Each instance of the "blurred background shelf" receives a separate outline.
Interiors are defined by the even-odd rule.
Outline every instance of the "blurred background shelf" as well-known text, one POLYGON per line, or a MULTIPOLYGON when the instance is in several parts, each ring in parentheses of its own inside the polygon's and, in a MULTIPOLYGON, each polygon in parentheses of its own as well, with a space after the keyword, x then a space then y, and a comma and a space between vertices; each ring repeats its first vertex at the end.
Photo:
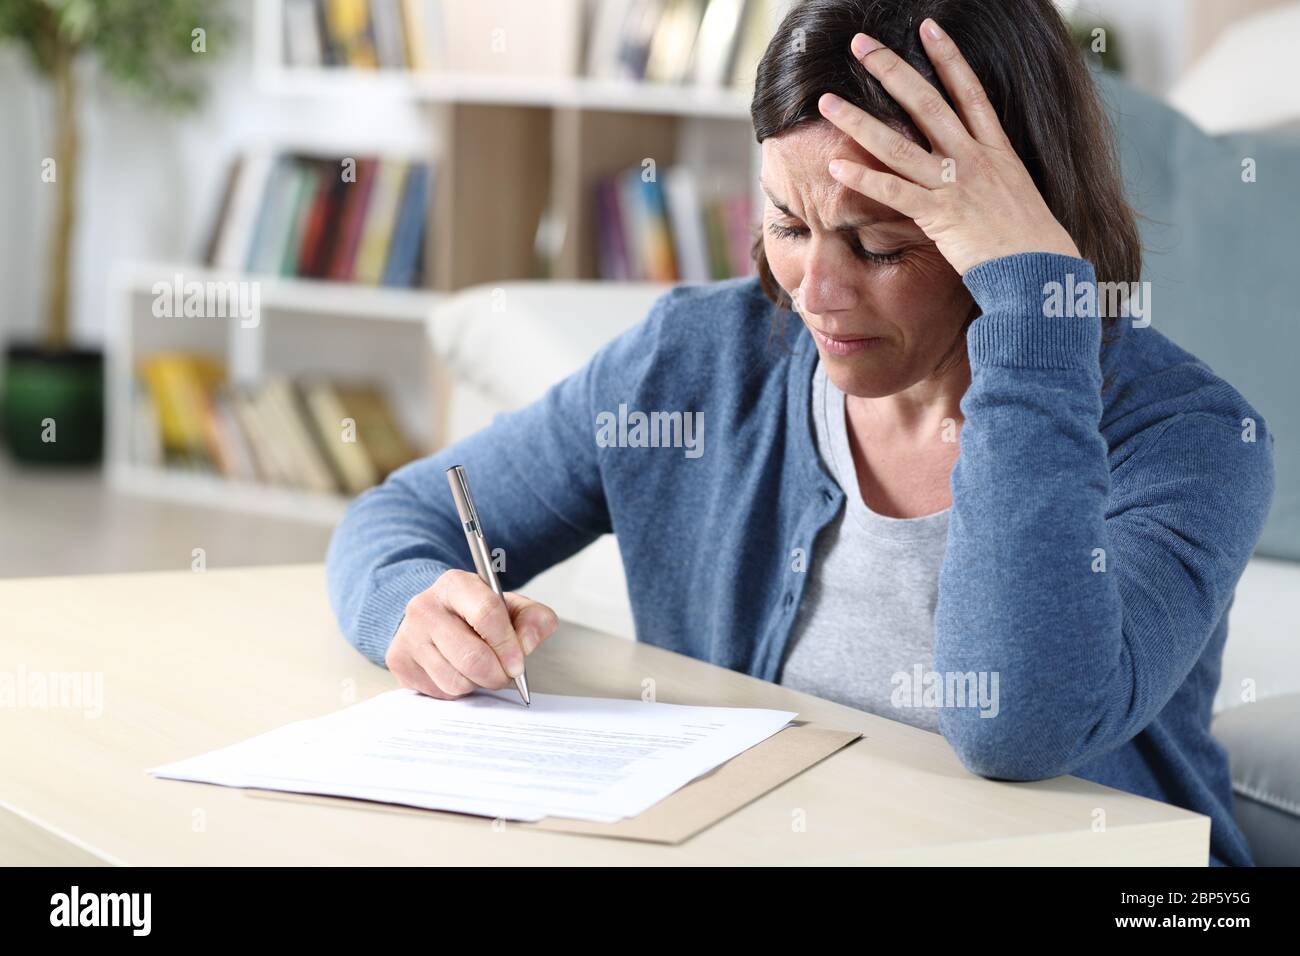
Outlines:
MULTIPOLYGON (((390 132, 402 145, 425 142, 435 174, 427 230, 425 286, 444 291, 510 279, 587 279, 604 277, 598 249, 602 224, 596 199, 601 182, 649 164, 652 178, 677 166, 699 181, 702 203, 742 188, 758 203, 758 149, 749 120, 751 68, 737 66, 756 58, 784 8, 786 0, 713 0, 696 3, 639 4, 626 0, 477 0, 470 4, 429 0, 371 0, 367 3, 265 0, 257 5, 254 23, 254 75, 265 95, 293 104, 335 104, 341 135, 321 131, 336 147, 347 145, 347 125, 358 110, 386 109, 403 118, 390 132), (420 54, 400 42, 414 22, 431 35, 420 54), (432 60, 427 69, 410 68, 411 58, 432 60), (649 40, 633 51, 638 25, 649 40), (735 85, 735 73, 750 79, 735 85)), ((352 147, 382 152, 385 145, 370 140, 352 147)))
POLYGON ((119 262, 116 282, 117 288, 152 293, 155 284, 181 274, 187 281, 258 281, 261 305, 275 310, 288 310, 361 319, 371 318, 399 322, 424 322, 430 308, 445 296, 432 290, 379 287, 337 281, 262 275, 254 273, 228 271, 182 262, 124 260, 119 262))
POLYGON ((127 462, 111 462, 109 468, 109 480, 114 489, 142 497, 328 526, 336 525, 344 513, 350 500, 348 496, 314 493, 292 488, 230 479, 217 475, 184 472, 176 469, 138 465, 127 462))
POLYGON ((444 296, 436 292, 215 270, 184 263, 122 261, 111 273, 108 324, 107 407, 108 411, 107 474, 111 488, 128 494, 329 525, 340 518, 350 497, 263 481, 251 481, 139 459, 135 430, 141 426, 135 410, 143 389, 140 378, 142 360, 161 355, 202 356, 221 366, 230 389, 256 390, 272 379, 361 382, 380 391, 401 430, 421 454, 441 446, 446 410, 441 369, 427 346, 427 322, 430 311, 444 296), (154 312, 159 293, 175 283, 238 283, 256 291, 260 306, 255 321, 232 317, 185 317, 154 312))
POLYGON ((357 95, 432 104, 467 104, 595 110, 608 112, 650 114, 749 121, 750 94, 745 90, 662 83, 584 78, 521 77, 429 72, 365 71, 348 68, 285 67, 274 65, 260 72, 259 79, 268 93, 278 96, 326 98, 357 95))
MULTIPOLYGON (((426 322, 433 307, 454 290, 521 279, 586 280, 615 274, 628 279, 718 278, 718 270, 746 269, 751 199, 737 204, 736 193, 757 197, 758 150, 749 121, 749 90, 730 82, 735 61, 764 44, 782 5, 755 0, 661 7, 656 16, 695 16, 677 27, 685 47, 668 35, 626 75, 627 38, 610 46, 610 28, 634 26, 640 7, 626 0, 594 5, 575 0, 486 0, 452 5, 431 0, 259 0, 251 10, 252 79, 259 94, 287 114, 318 117, 309 129, 275 126, 234 146, 224 195, 209 203, 210 237, 206 261, 119 260, 110 274, 107 343, 108 477, 113 488, 136 495, 319 522, 337 521, 348 498, 137 461, 142 358, 187 355, 222 367, 229 389, 255 392, 276 378, 297 383, 317 377, 379 384, 400 426, 422 453, 438 449, 446 436, 446 377, 428 348, 426 322), (338 162, 418 165, 430 171, 416 289, 269 273, 255 254, 276 200, 304 170, 321 197, 338 162), (636 274, 654 255, 611 265, 607 255, 610 201, 641 203, 640 180, 650 181, 664 210, 660 176, 677 178, 675 216, 687 209, 709 262, 680 273, 636 274), (233 319, 190 319, 153 315, 154 290, 174 281, 255 284, 262 312, 254 328, 233 319), (355 44, 377 45, 410 16, 436 29, 437 68, 369 68, 357 65, 355 44), (697 70, 691 49, 710 6, 714 8, 711 82, 685 80, 697 70), (742 55, 740 27, 751 16, 759 26, 742 55), (336 61, 329 65, 294 62, 304 52, 336 61), (665 69, 685 81, 664 83, 665 69), (718 32, 718 15, 734 21, 718 32)), ((334 274, 336 252, 326 251, 326 268, 305 268, 312 255, 295 258, 291 252, 269 258, 277 273, 334 274)), ((647 228, 624 208, 623 228, 647 228)), ((643 236, 629 236, 627 249, 649 248, 643 236)))

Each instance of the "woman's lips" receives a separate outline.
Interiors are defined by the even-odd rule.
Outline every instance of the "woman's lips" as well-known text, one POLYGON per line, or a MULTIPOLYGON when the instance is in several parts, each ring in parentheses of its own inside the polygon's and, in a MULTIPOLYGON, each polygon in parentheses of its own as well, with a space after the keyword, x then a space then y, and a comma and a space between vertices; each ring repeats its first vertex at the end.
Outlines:
POLYGON ((883 337, 867 336, 832 336, 810 326, 812 333, 821 346, 832 355, 841 356, 850 355, 860 351, 882 345, 885 341, 883 337))

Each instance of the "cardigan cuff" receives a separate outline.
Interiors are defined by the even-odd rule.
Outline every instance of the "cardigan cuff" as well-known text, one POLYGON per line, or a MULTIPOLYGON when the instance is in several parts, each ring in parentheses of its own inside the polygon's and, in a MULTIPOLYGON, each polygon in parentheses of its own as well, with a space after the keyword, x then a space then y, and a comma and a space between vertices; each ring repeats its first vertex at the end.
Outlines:
POLYGON ((1088 260, 1057 253, 1017 253, 987 261, 969 270, 963 280, 983 313, 967 329, 968 354, 973 365, 1031 368, 1098 368, 1102 328, 1095 270, 1088 260))
POLYGON ((410 599, 429 588, 447 570, 447 566, 433 561, 402 562, 402 564, 376 574, 378 581, 365 599, 355 624, 353 643, 357 650, 376 663, 383 665, 387 651, 404 617, 406 604, 410 599))

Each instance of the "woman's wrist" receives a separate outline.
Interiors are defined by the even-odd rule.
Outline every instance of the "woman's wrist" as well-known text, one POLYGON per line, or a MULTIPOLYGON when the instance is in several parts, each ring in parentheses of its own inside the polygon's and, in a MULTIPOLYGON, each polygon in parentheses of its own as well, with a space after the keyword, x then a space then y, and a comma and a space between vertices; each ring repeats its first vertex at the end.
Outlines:
POLYGON ((1077 246, 1067 233, 1061 230, 1060 235, 1005 243, 1001 248, 994 247, 986 251, 984 258, 967 269, 965 274, 989 262, 1015 255, 1050 254, 1076 259, 1083 258, 1077 246))
POLYGON ((967 345, 972 364, 1033 368, 1099 368, 1101 329, 1095 305, 1097 300, 1095 271, 1091 262, 1081 256, 1055 252, 1021 252, 988 260, 971 269, 962 279, 983 313, 967 330, 967 345))

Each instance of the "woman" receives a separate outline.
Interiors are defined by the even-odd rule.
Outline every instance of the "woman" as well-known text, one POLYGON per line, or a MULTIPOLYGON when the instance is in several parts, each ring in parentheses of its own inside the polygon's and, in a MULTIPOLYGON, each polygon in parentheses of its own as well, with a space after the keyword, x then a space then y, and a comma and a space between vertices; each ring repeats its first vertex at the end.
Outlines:
POLYGON ((511 592, 507 612, 472 572, 443 472, 453 462, 467 466, 494 545, 509 555, 507 586, 517 586, 608 532, 618 535, 639 639, 941 732, 972 773, 1018 781, 1072 774, 1193 809, 1212 818, 1211 863, 1250 865, 1248 848, 1233 821, 1226 755, 1208 733, 1232 593, 1258 536, 1272 496, 1271 440, 1257 412, 1207 367, 1116 307, 1104 284, 1138 281, 1140 248, 1092 81, 1049 0, 812 0, 793 9, 760 63, 752 109, 766 196, 756 278, 672 291, 645 319, 540 400, 443 453, 407 466, 352 505, 328 554, 331 596, 347 639, 406 686, 441 699, 504 686, 557 624, 553 610, 511 592), (699 416, 709 436, 701 454, 674 447, 611 447, 598 425, 620 409, 699 416))

